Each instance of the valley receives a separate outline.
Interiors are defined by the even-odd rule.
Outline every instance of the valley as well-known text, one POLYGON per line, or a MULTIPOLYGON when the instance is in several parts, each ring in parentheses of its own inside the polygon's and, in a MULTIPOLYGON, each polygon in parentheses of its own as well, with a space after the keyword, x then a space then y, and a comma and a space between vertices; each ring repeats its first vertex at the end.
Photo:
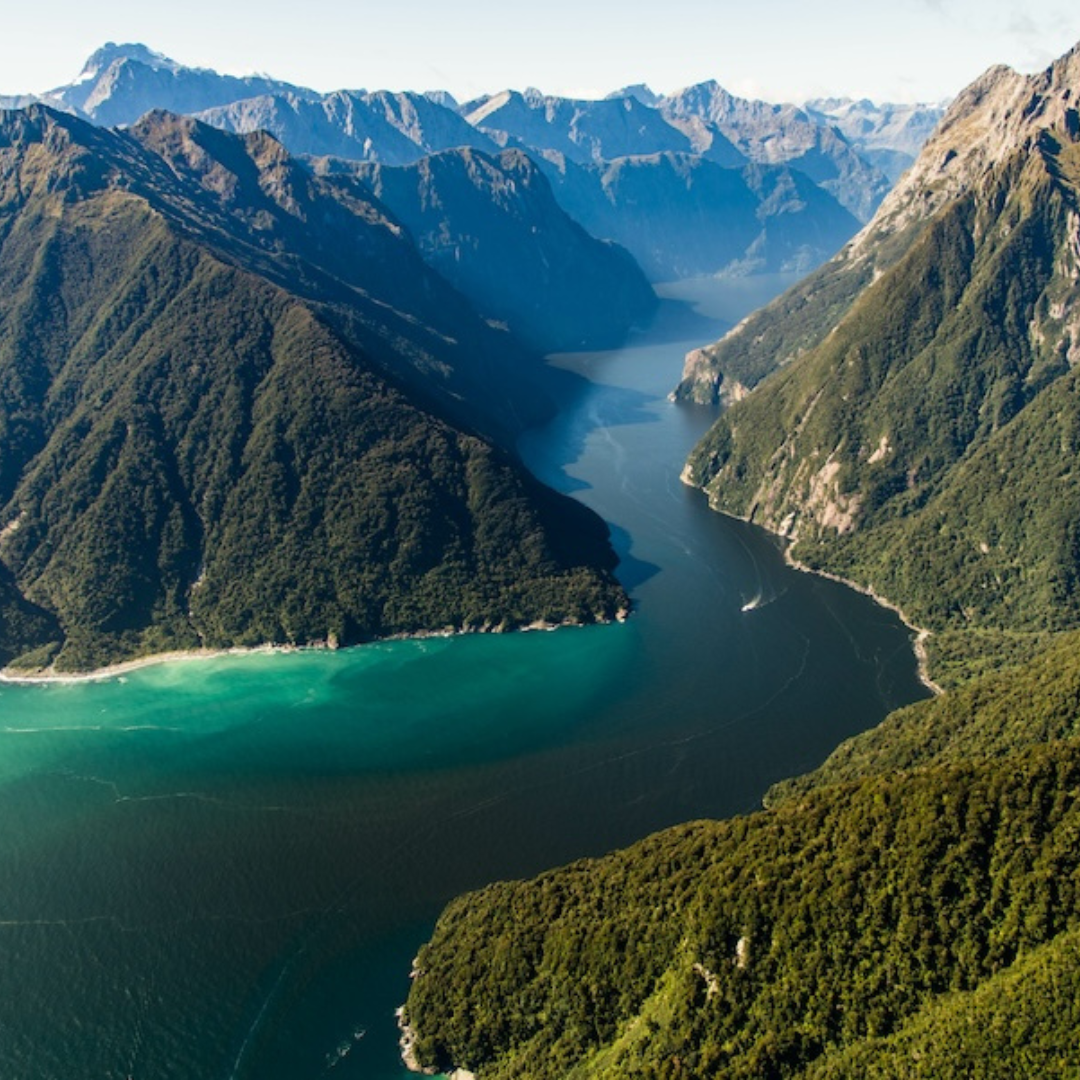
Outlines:
POLYGON ((410 1034, 410 1067, 512 1080, 917 1077, 1075 1073, 1080 563, 1076 383, 1080 266, 1080 45, 1033 75, 992 66, 946 108, 815 97, 801 107, 742 97, 709 80, 659 95, 641 83, 593 98, 506 89, 460 102, 447 92, 315 91, 277 80, 188 67, 141 45, 105 45, 71 84, 0 101, 0 656, 7 676, 61 679, 0 682, 0 1069, 18 1077, 402 1077, 395 1008, 410 1034))

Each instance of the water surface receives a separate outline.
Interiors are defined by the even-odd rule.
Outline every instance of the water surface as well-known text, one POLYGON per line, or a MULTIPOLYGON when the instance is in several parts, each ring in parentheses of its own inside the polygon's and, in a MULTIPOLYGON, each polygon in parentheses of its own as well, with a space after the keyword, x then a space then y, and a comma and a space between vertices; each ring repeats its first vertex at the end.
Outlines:
MULTIPOLYGON (((393 1010, 406 994, 409 961, 444 902, 462 890, 611 849, 672 822, 751 811, 771 782, 817 764, 838 742, 920 695, 909 634, 892 614, 842 586, 787 569, 775 542, 761 531, 716 515, 678 479, 681 463, 714 414, 665 400, 694 341, 642 340, 618 352, 555 358, 568 377, 563 411, 554 423, 522 440, 522 454, 541 477, 597 509, 610 522, 636 612, 627 624, 553 632, 398 641, 335 653, 269 654, 165 664, 100 682, 0 689, 0 1076, 29 1079, 400 1078, 393 1010)), ((735 320, 760 295, 699 281, 685 289, 705 314, 735 320)))

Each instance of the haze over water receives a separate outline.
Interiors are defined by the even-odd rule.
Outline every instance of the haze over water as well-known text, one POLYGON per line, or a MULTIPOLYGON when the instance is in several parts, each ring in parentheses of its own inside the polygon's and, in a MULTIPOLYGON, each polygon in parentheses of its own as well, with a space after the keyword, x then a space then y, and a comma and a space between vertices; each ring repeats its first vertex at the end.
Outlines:
MULTIPOLYGON (((925 693, 917 680, 910 635, 892 614, 842 586, 785 568, 777 543, 757 529, 721 518, 678 480, 684 458, 714 413, 665 401, 692 341, 642 341, 618 352, 557 358, 557 365, 586 377, 567 381, 565 409, 551 425, 524 438, 521 453, 542 478, 592 505, 610 522, 636 612, 627 624, 553 632, 392 642, 335 653, 269 654, 165 664, 100 682, 0 689, 0 1075, 24 1080, 67 1079, 401 1077, 392 1010, 407 994, 409 962, 444 902, 460 891, 608 850, 675 821, 750 811, 773 781, 817 764, 838 742, 925 693)), ((750 295, 757 284, 681 288, 732 322, 767 297, 750 295)))

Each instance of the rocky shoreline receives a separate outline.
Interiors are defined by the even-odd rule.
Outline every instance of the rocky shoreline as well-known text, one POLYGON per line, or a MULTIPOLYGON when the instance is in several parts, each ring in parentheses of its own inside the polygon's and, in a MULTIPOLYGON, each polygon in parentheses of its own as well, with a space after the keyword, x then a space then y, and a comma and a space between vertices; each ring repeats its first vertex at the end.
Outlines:
MULTIPOLYGON (((88 671, 57 672, 53 667, 34 671, 8 667, 0 669, 0 684, 57 684, 97 681, 118 677, 149 666, 192 660, 211 660, 219 657, 335 651, 340 649, 336 641, 299 645, 267 643, 248 647, 237 646, 223 649, 195 649, 157 653, 118 662, 88 671)), ((357 648, 383 642, 453 637, 481 633, 507 633, 554 630, 587 625, 607 625, 625 622, 630 616, 630 607, 618 608, 614 618, 587 624, 572 620, 557 622, 538 620, 522 626, 512 627, 500 624, 396 634, 340 648, 357 648)))

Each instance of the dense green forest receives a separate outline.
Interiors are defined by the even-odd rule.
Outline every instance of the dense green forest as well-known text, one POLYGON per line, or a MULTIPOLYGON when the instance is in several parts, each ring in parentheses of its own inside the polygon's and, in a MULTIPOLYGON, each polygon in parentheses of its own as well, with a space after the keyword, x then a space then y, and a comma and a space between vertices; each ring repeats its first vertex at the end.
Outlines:
POLYGON ((354 181, 322 181, 303 172, 265 135, 242 140, 174 117, 151 115, 128 133, 105 132, 39 109, 6 115, 0 146, 0 663, 71 670, 171 649, 278 643, 348 643, 401 632, 509 627, 613 618, 628 602, 612 574, 615 561, 604 524, 583 507, 539 485, 510 454, 470 426, 506 431, 544 405, 523 350, 485 325, 451 289, 427 270, 412 245, 354 181))
MULTIPOLYGON (((921 1023, 942 1028, 996 1000, 994 993, 973 996, 1022 958, 1039 973, 1064 961, 1080 919, 1080 741, 1030 747, 1000 760, 941 765, 828 786, 747 818, 677 827, 604 859, 578 863, 530 882, 498 884, 451 904, 422 953, 406 1010, 421 1063, 471 1068, 481 1077, 792 1077, 921 1023)), ((1059 1054, 1075 1043, 1075 998, 1037 1002, 1043 1040, 1059 1054)))
POLYGON ((1080 738, 1080 642, 1069 633, 1033 662, 972 681, 961 690, 898 711, 881 726, 842 745, 818 772, 774 787, 767 811, 729 822, 699 823, 665 831, 625 851, 572 865, 529 882, 503 883, 454 901, 420 955, 407 1013, 421 1063, 473 1067, 480 1077, 894 1077, 1073 1076, 1080 1065, 1077 1006, 1080 879, 1080 738))

